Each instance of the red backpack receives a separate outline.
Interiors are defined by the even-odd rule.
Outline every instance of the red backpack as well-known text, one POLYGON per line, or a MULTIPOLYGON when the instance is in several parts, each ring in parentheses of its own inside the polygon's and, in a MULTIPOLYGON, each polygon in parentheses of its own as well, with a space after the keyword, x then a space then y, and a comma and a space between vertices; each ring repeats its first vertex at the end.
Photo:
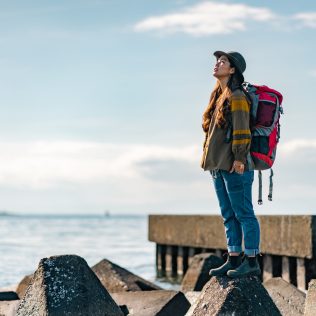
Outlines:
POLYGON ((280 136, 280 124, 279 122, 280 116, 283 112, 282 103, 283 97, 281 93, 264 85, 253 85, 245 81, 242 86, 242 87, 251 104, 250 111, 251 144, 250 153, 250 159, 252 160, 255 170, 259 170, 259 196, 258 203, 262 205, 262 170, 270 169, 270 182, 268 199, 272 202, 272 195, 273 181, 272 183, 273 171, 271 168, 276 158, 276 151, 280 136))

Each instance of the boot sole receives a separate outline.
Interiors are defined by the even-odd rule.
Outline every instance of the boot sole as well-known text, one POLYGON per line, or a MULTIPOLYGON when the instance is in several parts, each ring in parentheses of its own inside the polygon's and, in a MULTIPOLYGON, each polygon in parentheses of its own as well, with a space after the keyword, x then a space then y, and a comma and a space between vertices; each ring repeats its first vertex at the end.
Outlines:
POLYGON ((215 272, 215 274, 213 274, 209 272, 209 276, 211 277, 216 276, 226 276, 228 271, 230 270, 228 270, 224 272, 215 272))
MULTIPOLYGON (((223 273, 217 274, 209 274, 209 277, 218 276, 226 276, 227 274, 227 272, 223 273)), ((0 315, 1 315, 1 314, 0 313, 0 315)))
POLYGON ((216 271, 216 268, 214 272, 216 274, 213 274, 211 273, 212 269, 209 271, 209 275, 210 277, 217 276, 226 276, 228 271, 232 269, 232 267, 228 268, 225 268, 227 269, 221 272, 216 271))
POLYGON ((227 276, 231 278, 241 278, 251 276, 259 276, 261 275, 261 271, 252 271, 254 272, 250 272, 246 274, 238 275, 231 275, 227 273, 227 276))

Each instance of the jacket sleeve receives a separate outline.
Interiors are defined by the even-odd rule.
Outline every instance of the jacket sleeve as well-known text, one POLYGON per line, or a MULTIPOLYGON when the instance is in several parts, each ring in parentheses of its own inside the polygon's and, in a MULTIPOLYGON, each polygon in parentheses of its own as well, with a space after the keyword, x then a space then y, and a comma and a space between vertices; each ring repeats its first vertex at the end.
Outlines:
POLYGON ((244 94, 240 91, 239 93, 234 93, 231 98, 231 103, 232 125, 232 150, 234 157, 234 159, 242 162, 246 163, 248 154, 250 150, 251 138, 251 133, 249 125, 250 121, 250 107, 244 94))

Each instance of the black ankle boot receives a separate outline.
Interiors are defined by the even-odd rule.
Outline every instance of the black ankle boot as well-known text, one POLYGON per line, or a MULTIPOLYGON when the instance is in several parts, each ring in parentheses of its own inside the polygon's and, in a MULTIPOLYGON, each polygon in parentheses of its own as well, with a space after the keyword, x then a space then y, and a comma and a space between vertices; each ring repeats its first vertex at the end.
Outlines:
POLYGON ((240 259, 242 258, 241 255, 236 256, 232 256, 228 255, 227 261, 221 266, 217 268, 212 269, 209 271, 209 275, 212 276, 219 276, 226 275, 227 271, 234 269, 235 269, 240 265, 242 260, 240 259))
POLYGON ((241 262, 241 260, 240 255, 236 256, 228 256, 228 260, 229 260, 233 268, 235 268, 239 266, 241 262))
POLYGON ((258 276, 261 274, 261 270, 259 264, 257 260, 257 256, 253 257, 251 257, 245 256, 245 257, 241 265, 240 264, 237 268, 231 269, 227 272, 227 275, 232 278, 242 277, 247 276, 254 275, 258 276))
POLYGON ((248 257, 249 266, 251 267, 255 267, 257 263, 257 259, 255 255, 254 257, 248 257))

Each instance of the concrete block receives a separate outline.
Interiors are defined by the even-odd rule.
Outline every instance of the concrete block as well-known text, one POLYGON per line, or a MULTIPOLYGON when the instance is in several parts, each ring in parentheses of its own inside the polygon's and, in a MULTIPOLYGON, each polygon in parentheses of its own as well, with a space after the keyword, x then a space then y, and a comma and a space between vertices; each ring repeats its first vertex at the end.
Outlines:
POLYGON ((226 249, 226 240, 224 230, 223 221, 220 216, 208 216, 198 215, 194 216, 186 215, 149 215, 149 240, 161 244, 182 246, 226 249))
POLYGON ((273 302, 269 295, 257 277, 250 277, 234 279, 230 279, 225 276, 223 277, 212 277, 210 281, 205 285, 199 297, 194 305, 190 309, 186 316, 203 316, 224 315, 247 316, 245 315, 276 316, 281 316, 280 312, 273 302))
POLYGON ((116 303, 120 306, 122 310, 125 310, 125 315, 146 316, 181 316, 185 315, 188 310, 190 306, 189 302, 186 298, 183 293, 175 291, 157 290, 158 291, 136 292, 127 292, 113 293, 112 296, 116 303))
POLYGON ((173 246, 167 245, 166 248, 166 267, 165 269, 167 274, 170 275, 172 274, 173 270, 173 256, 174 258, 173 251, 173 246))
POLYGON ((289 257, 283 256, 282 259, 282 279, 286 281, 286 282, 290 282, 290 266, 289 257))
POLYGON ((184 252, 185 247, 180 247, 182 246, 178 247, 177 258, 177 275, 182 275, 184 274, 184 270, 185 262, 183 261, 187 260, 187 256, 185 254, 185 250, 184 252))
POLYGON ((305 263, 304 259, 298 258, 297 259, 297 286, 299 290, 305 291, 306 289, 306 274, 305 263))
POLYGON ((106 259, 104 259, 92 267, 93 272, 94 272, 103 285, 110 293, 126 291, 146 291, 162 289, 160 287, 140 277, 121 267, 106 259))
POLYGON ((156 262, 157 270, 160 272, 165 272, 166 266, 165 256, 166 254, 166 246, 164 245, 157 244, 156 247, 156 262))
MULTIPOLYGON (((226 249, 226 241, 222 217, 214 215, 149 215, 149 240, 160 244, 218 249, 226 249)), ((273 255, 298 257, 303 258, 313 258, 313 252, 316 253, 315 246, 316 240, 316 216, 305 215, 303 216, 258 216, 261 232, 261 240, 260 247, 262 252, 273 255)))
POLYGON ((13 301, 0 301, 0 316, 16 316, 17 310, 20 303, 20 300, 15 300, 13 301))
POLYGON ((204 285, 210 280, 209 271, 210 269, 215 268, 221 266, 224 262, 224 260, 211 253, 203 253, 194 256, 192 261, 182 281, 181 287, 181 291, 185 292, 190 291, 201 291, 204 285))
POLYGON ((189 302, 191 305, 191 306, 195 304, 197 300, 201 293, 201 291, 189 291, 184 293, 186 298, 189 302))
POLYGON ((0 292, 4 292, 11 291, 16 293, 18 297, 14 299, 19 299, 23 298, 28 287, 33 277, 33 274, 31 274, 26 276, 17 284, 13 285, 0 289, 0 292))
POLYGON ((195 252, 195 248, 191 247, 189 247, 188 252, 188 265, 190 266, 194 257, 196 253, 195 252))
POLYGON ((293 315, 304 315, 305 293, 297 289, 296 287, 279 277, 277 278, 273 278, 263 283, 264 286, 268 292, 273 301, 280 311, 282 315, 290 316, 293 315))
POLYGON ((31 275, 26 275, 20 282, 17 287, 16 292, 18 295, 21 300, 24 296, 28 287, 29 286, 31 281, 33 277, 33 274, 29 274, 31 275))
POLYGON ((316 229, 314 221, 315 221, 315 216, 306 215, 302 216, 258 216, 260 224, 261 236, 260 248, 263 253, 304 258, 313 258, 313 248, 315 244, 313 233, 316 229))
POLYGON ((62 256, 56 256, 42 259, 25 294, 24 298, 22 299, 17 312, 17 316, 33 315, 50 316, 66 316, 70 315, 83 316, 89 315, 98 316, 123 316, 122 312, 83 258, 73 255, 64 255, 62 256))
POLYGON ((305 312, 304 316, 315 316, 316 314, 316 279, 314 279, 309 282, 307 295, 305 303, 305 312))
POLYGON ((263 260, 263 281, 266 281, 272 278, 273 276, 273 267, 272 256, 268 255, 264 255, 263 260))
POLYGON ((185 316, 189 315, 193 316, 194 309, 196 308, 196 304, 201 294, 201 291, 188 291, 190 292, 186 292, 185 295, 189 302, 190 302, 191 306, 186 315, 185 316))

